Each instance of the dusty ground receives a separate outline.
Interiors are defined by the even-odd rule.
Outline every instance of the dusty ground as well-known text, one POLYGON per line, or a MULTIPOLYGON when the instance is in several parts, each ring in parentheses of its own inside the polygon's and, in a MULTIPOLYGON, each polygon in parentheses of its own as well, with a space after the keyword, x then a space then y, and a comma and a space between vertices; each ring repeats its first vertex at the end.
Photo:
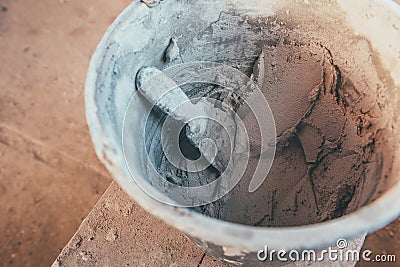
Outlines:
POLYGON ((95 204, 112 180, 97 160, 93 151, 84 116, 84 103, 83 98, 84 82, 90 56, 106 28, 130 1, 106 1, 102 0, 70 1, 48 0, 39 1, 29 0, 0 0, 0 183, 0 266, 49 266, 79 226, 82 220, 95 204))
POLYGON ((80 227, 76 234, 58 257, 53 267, 88 266, 141 266, 198 267, 228 267, 224 263, 218 262, 207 256, 179 231, 161 221, 139 207, 117 184, 113 183, 107 190, 80 227))
MULTIPOLYGON (((84 81, 89 59, 104 31, 122 9, 129 4, 130 0, 88 0, 84 1, 72 0, 0 0, 0 213, 0 266, 49 266, 57 256, 110 183, 111 179, 94 155, 84 116, 84 104, 83 99, 84 81)), ((387 228, 369 237, 365 246, 377 252, 397 253, 400 260, 400 221, 398 221, 387 228)), ((210 261, 209 267, 215 265, 210 261)))

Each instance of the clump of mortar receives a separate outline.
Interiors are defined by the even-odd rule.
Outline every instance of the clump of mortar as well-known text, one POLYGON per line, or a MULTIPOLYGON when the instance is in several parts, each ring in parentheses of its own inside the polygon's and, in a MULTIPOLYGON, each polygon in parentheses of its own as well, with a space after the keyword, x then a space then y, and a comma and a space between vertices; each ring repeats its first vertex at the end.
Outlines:
MULTIPOLYGON (((359 126, 359 121, 355 120, 352 112, 353 104, 345 98, 347 86, 343 85, 340 68, 336 66, 328 49, 319 45, 297 45, 293 43, 285 44, 282 39, 276 46, 265 46, 254 68, 253 76, 268 101, 275 118, 277 133, 277 151, 272 168, 265 181, 263 187, 246 201, 243 201, 246 186, 239 186, 233 190, 223 206, 222 215, 229 221, 265 226, 278 226, 301 225, 337 218, 353 210, 359 204, 355 195, 359 186, 363 183, 365 174, 372 168, 378 175, 381 171, 382 154, 374 153, 372 148, 377 132, 373 125, 368 121, 369 115, 367 111, 361 119, 366 127, 359 126), (234 209, 241 212, 230 212, 234 209)), ((245 117, 245 122, 253 144, 261 143, 254 116, 245 117)), ((243 181, 248 181, 254 171, 258 157, 251 159, 243 181)))
MULTIPOLYGON (((243 48, 243 58, 241 63, 236 57, 233 61, 223 56, 231 51, 222 51, 218 48, 212 56, 223 62, 237 67, 251 76, 260 87, 268 102, 275 117, 278 139, 276 156, 271 170, 261 188, 250 194, 247 189, 258 160, 260 137, 255 118, 250 114, 244 119, 250 135, 253 156, 242 180, 229 194, 219 201, 194 209, 207 215, 221 219, 244 224, 262 226, 289 226, 309 224, 336 218, 353 211, 369 202, 382 176, 384 157, 378 145, 383 134, 378 124, 373 123, 377 114, 372 114, 375 99, 353 84, 350 79, 344 79, 341 67, 336 65, 330 50, 321 44, 298 42, 288 36, 276 22, 271 25, 272 39, 265 38, 245 23, 240 23, 236 30, 239 35, 247 34, 248 38, 237 44, 243 48), (253 59, 254 53, 258 54, 258 60, 253 59), (248 68, 252 61, 253 68, 248 68), (259 39, 264 42, 253 41, 259 39)), ((220 174, 212 167, 195 174, 177 170, 167 162, 164 156, 159 156, 154 159, 159 172, 169 180, 181 185, 196 186, 212 181, 220 174)), ((201 34, 189 47, 181 47, 179 57, 181 61, 197 60, 195 53, 201 54, 206 59, 211 50, 205 40, 217 38, 221 31, 212 31, 201 34)), ((219 88, 200 84, 186 90, 189 96, 212 95, 235 107, 242 103, 219 88)), ((225 25, 235 25, 240 19, 234 16, 224 15, 212 26, 216 28, 225 25)), ((161 155, 156 138, 154 133, 146 142, 151 155, 161 155)), ((155 121, 147 127, 156 133, 164 119, 158 114, 155 121)), ((183 134, 182 141, 187 147, 188 141, 183 134)), ((241 49, 235 46, 235 50, 241 49)))

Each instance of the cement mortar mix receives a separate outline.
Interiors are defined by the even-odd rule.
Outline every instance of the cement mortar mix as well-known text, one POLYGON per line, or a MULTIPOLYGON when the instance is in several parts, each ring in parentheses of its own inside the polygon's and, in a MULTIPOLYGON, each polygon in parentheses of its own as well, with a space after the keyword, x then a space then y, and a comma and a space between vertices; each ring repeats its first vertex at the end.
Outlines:
MULTIPOLYGON (((183 41, 177 43, 180 53, 177 63, 199 60, 195 55, 203 55, 210 59, 224 59, 231 50, 236 50, 242 56, 224 61, 227 65, 235 61, 235 66, 253 78, 261 89, 273 112, 277 130, 277 149, 273 166, 261 188, 250 194, 246 191, 259 157, 253 155, 242 181, 222 200, 195 209, 200 212, 220 219, 243 224, 262 226, 292 226, 309 224, 337 218, 367 204, 379 195, 379 188, 384 185, 384 176, 391 170, 393 146, 387 144, 391 134, 385 125, 384 106, 378 92, 372 92, 378 86, 382 86, 376 70, 363 66, 355 74, 354 63, 369 59, 364 57, 373 54, 365 40, 354 41, 362 47, 347 42, 338 44, 334 48, 342 47, 341 58, 348 50, 348 63, 338 65, 330 49, 326 45, 327 41, 304 38, 282 18, 274 17, 256 21, 231 14, 221 13, 219 19, 187 48, 183 41), (212 44, 208 39, 223 40, 210 50, 212 44), (229 51, 217 48, 225 43, 230 43, 229 51), (258 31, 261 26, 269 30, 258 31), (358 55, 353 49, 359 50, 362 54, 358 55), (372 80, 368 85, 365 77, 372 80), (346 75, 346 70, 353 74, 346 75), (191 51, 194 46, 197 52, 191 51)), ((192 173, 179 170, 170 164, 161 151, 161 131, 163 114, 155 110, 147 126, 148 152, 160 174, 177 184, 195 186, 209 182, 218 177, 218 173, 213 167, 199 173, 192 173)), ((191 96, 212 95, 225 102, 235 102, 218 86, 197 84, 184 86, 186 93, 191 96)), ((250 112, 244 120, 255 150, 260 146, 259 126, 250 112)), ((189 145, 187 138, 181 137, 181 151, 190 158, 195 158, 200 153, 189 145)), ((178 36, 171 36, 171 40, 176 40, 178 36)), ((169 46, 165 48, 168 56, 169 46)), ((172 62, 166 61, 165 67, 172 62)))
MULTIPOLYGON (((121 115, 128 104, 126 97, 132 92, 135 74, 142 66, 154 66, 162 70, 175 64, 196 61, 213 61, 232 66, 252 78, 267 99, 275 119, 277 138, 276 153, 272 167, 261 187, 249 195, 248 186, 261 152, 258 148, 260 143, 259 131, 252 113, 243 119, 250 136, 251 156, 244 176, 236 187, 220 200, 188 211, 193 216, 198 213, 223 221, 260 228, 274 228, 302 226, 327 222, 353 213, 377 200, 398 183, 399 126, 397 120, 399 109, 399 81, 393 73, 398 70, 399 63, 390 62, 381 43, 373 44, 370 38, 355 33, 342 9, 353 10, 345 4, 332 1, 228 1, 224 3, 205 1, 198 3, 165 0, 150 6, 137 2, 136 12, 131 9, 131 17, 126 13, 116 25, 117 31, 109 33, 101 63, 105 67, 97 69, 96 83, 98 92, 95 97, 98 110, 108 110, 100 120, 103 125, 112 122, 109 126, 103 126, 108 138, 116 138, 120 135, 121 115), (142 25, 140 29, 131 25, 142 25)), ((212 166, 198 174, 179 170, 169 164, 161 150, 160 133, 165 114, 155 109, 146 123, 146 149, 157 171, 176 184, 195 186, 215 180, 219 174, 212 166)), ((116 169, 120 164, 111 157, 120 153, 120 144, 111 141, 104 146, 95 141, 98 154, 130 195, 135 198, 138 191, 116 169)), ((241 104, 218 86, 197 84, 181 87, 189 97, 211 96, 236 106, 241 104)), ((201 240, 200 231, 173 221, 161 207, 154 213, 201 242, 229 246, 230 239, 218 235, 221 240, 201 240)), ((197 158, 199 153, 182 134, 182 152, 190 158, 197 158)), ((243 255, 254 251, 257 242, 250 242, 238 250, 246 252, 233 255, 232 261, 245 262, 243 255)), ((309 246, 323 246, 335 240, 329 238, 309 246)), ((138 201, 148 209, 156 207, 156 203, 147 204, 139 199, 138 201)), ((392 31, 399 35, 399 25, 393 23, 392 31)), ((365 227, 356 231, 351 237, 369 230, 365 227)), ((145 168, 135 173, 146 177, 145 168)), ((242 235, 243 243, 254 238, 242 235)), ((216 256, 223 257, 217 249, 212 249, 216 256)))

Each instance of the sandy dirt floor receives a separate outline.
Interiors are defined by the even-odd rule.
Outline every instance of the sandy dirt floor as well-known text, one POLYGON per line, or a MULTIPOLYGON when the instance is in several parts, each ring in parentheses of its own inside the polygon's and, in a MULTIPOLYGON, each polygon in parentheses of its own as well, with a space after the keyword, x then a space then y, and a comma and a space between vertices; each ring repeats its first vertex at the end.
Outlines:
POLYGON ((110 183, 111 178, 98 161, 94 154, 84 115, 84 82, 90 57, 103 33, 116 16, 131 1, 101 1, 97 0, 73 1, 46 0, 42 1, 26 0, 0 0, 0 183, 0 266, 49 266, 79 226, 83 218, 87 215, 110 183))
MULTIPOLYGON (((0 266, 49 266, 55 259, 100 197, 111 181, 110 177, 95 157, 85 120, 83 95, 85 77, 90 57, 107 27, 121 10, 131 2, 127 0, 88 0, 84 1, 72 0, 0 0, 0 214, 0 266)), ((400 261, 400 221, 398 220, 387 228, 368 237, 365 247, 374 250, 374 253, 396 253, 400 261)), ((379 266, 400 266, 398 265, 380 264, 379 266)))

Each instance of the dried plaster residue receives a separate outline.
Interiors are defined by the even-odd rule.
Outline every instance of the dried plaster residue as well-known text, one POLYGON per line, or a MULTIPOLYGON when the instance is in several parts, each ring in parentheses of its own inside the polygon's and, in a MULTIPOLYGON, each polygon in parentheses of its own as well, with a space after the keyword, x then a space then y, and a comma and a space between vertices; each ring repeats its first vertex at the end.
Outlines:
MULTIPOLYGON (((265 226, 288 226, 308 224, 339 217, 356 209, 364 204, 371 198, 382 175, 384 155, 378 146, 382 133, 372 120, 371 108, 374 104, 348 80, 343 79, 340 68, 336 65, 329 50, 321 45, 297 45, 293 43, 285 43, 283 39, 275 46, 264 46, 261 54, 254 67, 253 76, 267 99, 275 117, 277 132, 277 149, 273 166, 262 187, 243 202, 246 186, 238 185, 225 200, 221 213, 228 220, 247 224, 265 226)), ((254 171, 257 159, 251 159, 243 181, 248 181, 254 171)), ((257 132, 257 126, 253 117, 244 120, 250 132, 257 132)), ((253 135, 253 143, 259 141, 259 137, 253 135)))
MULTIPOLYGON (((379 92, 371 89, 371 85, 382 84, 376 68, 369 66, 355 71, 347 62, 357 62, 362 57, 373 53, 365 41, 356 40, 357 52, 351 53, 351 49, 345 43, 334 47, 335 53, 331 52, 333 40, 308 41, 294 30, 275 20, 252 21, 234 15, 222 13, 218 21, 194 37, 181 37, 169 36, 170 42, 163 67, 176 63, 200 60, 215 60, 237 68, 253 78, 260 87, 274 114, 277 132, 277 149, 273 165, 262 186, 252 194, 247 190, 259 157, 252 156, 244 176, 237 186, 225 197, 211 204, 195 208, 198 212, 224 220, 250 225, 265 226, 290 226, 310 224, 343 216, 369 203, 378 196, 385 179, 391 168, 393 149, 387 145, 392 133, 385 128, 387 121, 384 102, 379 92), (335 55, 342 49, 343 53, 338 61, 335 55), (264 25, 264 31, 260 32, 260 24, 264 25)), ((155 110, 146 128, 151 131, 146 141, 149 154, 159 172, 175 183, 190 186, 197 186, 215 180, 220 174, 212 167, 195 174, 175 169, 160 152, 159 137, 163 116, 155 110)), ((237 99, 228 99, 231 95, 221 93, 221 87, 197 84, 183 88, 190 98, 206 94, 237 106, 237 99)), ((251 138, 250 142, 255 148, 261 142, 254 116, 250 114, 243 119, 251 138)), ((188 150, 185 154, 196 153, 183 133, 182 142, 188 150)))

